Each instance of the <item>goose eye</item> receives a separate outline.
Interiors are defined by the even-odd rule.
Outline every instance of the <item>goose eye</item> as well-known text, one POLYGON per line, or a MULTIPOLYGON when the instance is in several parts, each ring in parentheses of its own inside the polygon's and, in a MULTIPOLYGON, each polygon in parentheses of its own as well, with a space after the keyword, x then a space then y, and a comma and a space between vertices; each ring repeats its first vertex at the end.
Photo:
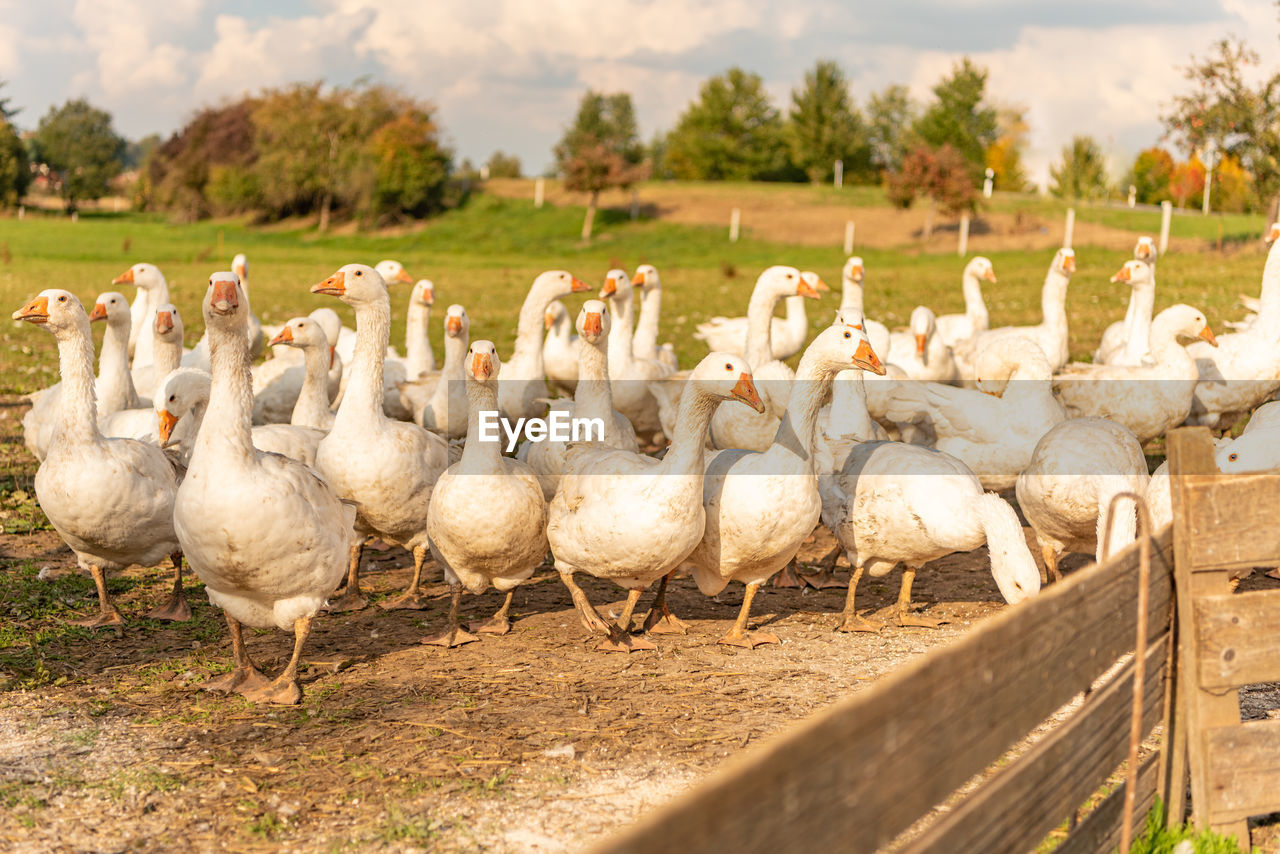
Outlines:
POLYGON ((358 270, 354 272, 356 276, 362 276, 362 271, 358 270))
POLYGON ((845 339, 850 339, 852 336, 850 332, 846 331, 844 334, 845 339))
POLYGON ((1231 462, 1237 461, 1238 457, 1238 453, 1232 452, 1227 459, 1231 462))
POLYGON ((170 403, 171 402, 174 402, 176 399, 176 395, 170 395, 168 399, 170 403))
POLYGON ((59 302, 65 302, 66 300, 65 294, 64 296, 59 296, 59 302))
POLYGON ((734 369, 733 368, 731 363, 726 363, 725 366, 725 370, 730 372, 734 369))

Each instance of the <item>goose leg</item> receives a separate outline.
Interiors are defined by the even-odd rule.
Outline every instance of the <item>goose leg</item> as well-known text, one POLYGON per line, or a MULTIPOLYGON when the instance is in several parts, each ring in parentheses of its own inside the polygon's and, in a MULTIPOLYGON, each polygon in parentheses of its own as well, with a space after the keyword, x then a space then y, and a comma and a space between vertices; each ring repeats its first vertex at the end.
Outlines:
POLYGON ((349 569, 345 587, 341 596, 329 601, 327 610, 334 612, 361 610, 367 606, 367 602, 360 592, 359 587, 360 564, 365 542, 359 539, 351 548, 349 559, 349 569))
POLYGON ((914 568, 906 567, 904 571, 902 584, 897 605, 898 615, 897 621, 899 626, 908 627, 938 628, 948 621, 944 619, 927 617, 910 612, 911 602, 911 592, 916 572, 914 568))
POLYGON ((185 597, 182 579, 182 552, 175 552, 170 558, 174 568, 174 579, 172 592, 167 602, 147 614, 148 618, 170 621, 185 621, 191 619, 192 613, 185 597))
POLYGON ((630 633, 633 614, 643 591, 642 589, 633 589, 628 592, 627 599, 622 613, 619 618, 617 625, 620 630, 624 633, 630 633))
POLYGON ((97 616, 78 620, 70 621, 71 624, 83 627, 94 628, 115 625, 122 625, 125 621, 122 615, 112 601, 109 593, 106 588, 105 573, 101 567, 94 565, 89 568, 97 589, 99 604, 99 612, 97 616))
POLYGON ((238 692, 253 702, 262 702, 283 705, 297 705, 302 697, 302 691, 297 672, 303 647, 310 633, 312 617, 299 617, 294 624, 295 642, 292 657, 283 672, 273 681, 258 686, 238 688, 238 692))
POLYGON ((266 685, 268 680, 252 663, 244 643, 241 624, 226 613, 225 618, 229 628, 232 644, 234 670, 229 674, 206 681, 203 686, 203 690, 221 693, 242 693, 259 689, 266 685))
POLYGON ((851 575, 842 622, 835 630, 843 632, 879 632, 884 624, 870 621, 856 614, 855 598, 857 587, 864 572, 864 567, 856 564, 851 575))
POLYGON ((1051 583, 1060 581, 1061 577, 1058 567, 1058 555, 1053 546, 1045 544, 1041 545, 1043 559, 1046 567, 1047 581, 1051 583))
POLYGON ((647 633, 662 634, 686 634, 688 630, 688 624, 672 614, 666 603, 666 593, 669 580, 675 571, 661 578, 648 616, 642 629, 647 633))
POLYGON ((771 585, 776 588, 802 588, 806 585, 800 578, 796 570, 796 563, 794 558, 771 580, 771 585))
POLYGON ((513 597, 514 589, 507 592, 503 606, 490 618, 484 621, 469 623, 468 631, 479 633, 490 633, 502 635, 511 631, 511 622, 509 618, 509 613, 513 597))
POLYGON ((413 548, 414 566, 414 573, 409 587, 404 594, 392 600, 379 603, 383 609, 403 609, 422 610, 428 607, 428 598, 420 589, 420 585, 423 566, 428 550, 427 546, 423 545, 413 548))
POLYGON ((584 627, 594 634, 604 635, 606 639, 596 647, 601 650, 627 652, 645 649, 655 649, 656 646, 642 637, 634 637, 607 623, 590 602, 585 593, 574 580, 571 573, 560 571, 561 580, 569 591, 584 627))
POLYGON ((753 599, 760 586, 760 582, 753 582, 746 586, 743 602, 734 625, 727 634, 717 642, 721 644, 733 645, 750 649, 763 644, 780 644, 779 638, 772 633, 759 631, 751 632, 746 630, 750 610, 753 599))
POLYGON ((461 583, 455 581, 451 586, 451 600, 448 618, 449 627, 446 631, 438 635, 429 636, 422 639, 421 643, 431 645, 437 645, 451 648, 479 640, 477 636, 460 628, 458 620, 458 613, 462 591, 461 583))

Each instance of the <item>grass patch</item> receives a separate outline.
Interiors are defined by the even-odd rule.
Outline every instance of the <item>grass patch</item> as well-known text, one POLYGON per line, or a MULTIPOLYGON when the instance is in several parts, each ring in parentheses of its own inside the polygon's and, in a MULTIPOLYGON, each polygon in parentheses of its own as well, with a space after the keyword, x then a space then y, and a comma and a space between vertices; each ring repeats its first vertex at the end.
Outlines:
POLYGON ((1189 841, 1195 854, 1237 854, 1240 849, 1234 836, 1227 837, 1208 830, 1199 830, 1187 823, 1169 829, 1165 825, 1163 804, 1158 799, 1147 816, 1142 834, 1132 844, 1128 854, 1171 854, 1180 843, 1189 841))
POLYGON ((439 838, 440 823, 427 816, 412 815, 393 805, 389 807, 387 816, 377 830, 375 839, 385 845, 393 845, 398 843, 427 844, 439 838))

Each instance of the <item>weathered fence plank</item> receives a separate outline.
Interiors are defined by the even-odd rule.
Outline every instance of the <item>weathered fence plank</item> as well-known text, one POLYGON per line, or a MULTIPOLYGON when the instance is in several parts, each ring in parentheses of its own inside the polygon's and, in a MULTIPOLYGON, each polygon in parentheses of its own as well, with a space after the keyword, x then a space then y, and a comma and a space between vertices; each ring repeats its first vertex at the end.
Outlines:
POLYGON ((1280 680, 1280 591, 1255 591, 1236 594, 1202 597, 1195 602, 1200 629, 1199 673, 1201 688, 1208 690, 1239 687, 1248 684, 1280 680))
POLYGON ((1266 720, 1209 729, 1205 734, 1205 747, 1210 780, 1210 810, 1214 823, 1244 820, 1251 816, 1272 813, 1280 802, 1280 720, 1266 720))

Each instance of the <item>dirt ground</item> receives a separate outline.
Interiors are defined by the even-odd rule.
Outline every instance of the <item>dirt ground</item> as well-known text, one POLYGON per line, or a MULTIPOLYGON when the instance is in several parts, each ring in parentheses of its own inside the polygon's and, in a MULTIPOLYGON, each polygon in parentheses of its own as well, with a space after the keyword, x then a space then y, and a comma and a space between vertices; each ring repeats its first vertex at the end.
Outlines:
MULTIPOLYGON (((0 455, 6 498, 0 547, 0 691, 0 849, 30 851, 291 850, 565 851, 597 841, 703 778, 728 756, 962 633, 1004 607, 990 574, 985 550, 939 560, 918 575, 915 598, 929 614, 950 620, 939 630, 888 628, 879 634, 834 634, 845 590, 766 589, 756 599, 753 623, 779 635, 782 644, 749 651, 715 644, 737 615, 741 586, 708 600, 687 579, 673 584, 670 605, 692 625, 688 635, 658 637, 658 650, 624 655, 596 652, 555 573, 546 566, 515 594, 515 631, 448 651, 419 641, 443 625, 448 592, 433 570, 433 605, 424 612, 368 610, 319 618, 305 652, 304 699, 299 707, 260 707, 200 690, 207 677, 230 669, 226 627, 197 584, 188 589, 195 617, 179 625, 138 618, 167 595, 167 569, 137 568, 112 576, 111 589, 129 621, 121 630, 68 628, 65 619, 92 612, 96 601, 91 582, 71 572, 72 557, 52 530, 31 530, 21 488, 35 466, 21 447, 12 400, 0 415, 0 455)), ((409 582, 409 554, 395 549, 365 554, 365 586, 376 602, 401 590, 409 582)), ((250 654, 270 673, 286 662, 292 639, 279 631, 249 633, 250 654)), ((897 574, 862 584, 859 609, 888 617, 899 586, 897 574)), ((584 587, 594 602, 616 615, 623 598, 618 588, 586 578, 584 587)), ((463 600, 464 619, 488 616, 502 601, 493 591, 463 600)), ((810 562, 828 550, 830 536, 820 529, 800 555, 810 562)), ((1259 701, 1258 715, 1280 704, 1274 693, 1259 701)), ((1064 564, 1070 570, 1087 562, 1077 555, 1064 564)))

